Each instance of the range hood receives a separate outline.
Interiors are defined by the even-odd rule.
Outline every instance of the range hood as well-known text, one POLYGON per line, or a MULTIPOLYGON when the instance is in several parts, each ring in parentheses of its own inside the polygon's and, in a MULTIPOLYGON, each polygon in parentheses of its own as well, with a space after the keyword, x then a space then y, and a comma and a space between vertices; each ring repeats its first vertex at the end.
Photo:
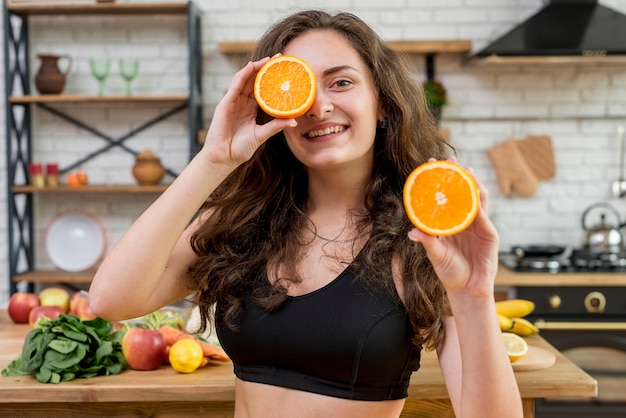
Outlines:
POLYGON ((601 5, 595 0, 552 0, 535 14, 475 54, 474 57, 490 57, 495 60, 511 57, 550 57, 591 58, 600 59, 611 56, 617 56, 626 62, 626 15, 601 5))

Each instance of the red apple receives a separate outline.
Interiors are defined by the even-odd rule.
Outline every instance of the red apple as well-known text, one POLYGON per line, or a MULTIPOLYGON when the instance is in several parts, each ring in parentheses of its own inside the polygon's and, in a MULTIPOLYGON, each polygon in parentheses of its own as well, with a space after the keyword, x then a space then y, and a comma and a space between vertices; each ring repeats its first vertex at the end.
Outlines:
POLYGON ((79 292, 75 292, 72 296, 69 303, 69 313, 76 315, 79 319, 84 320, 91 320, 97 317, 91 310, 88 298, 79 292))
POLYGON ((41 306, 57 306, 62 308, 64 312, 67 313, 69 309, 70 296, 68 291, 62 288, 54 287, 44 288, 39 294, 39 297, 41 306))
POLYGON ((137 327, 133 327, 128 330, 124 336, 122 342, 122 352, 130 368, 136 370, 153 370, 157 368, 164 362, 166 353, 166 346, 164 338, 158 330, 150 330, 137 327))
POLYGON ((75 292, 71 297, 69 303, 69 313, 72 314, 76 315, 77 310, 77 306, 79 302, 84 296, 79 292, 75 292))
POLYGON ((33 308, 30 312, 28 321, 30 328, 34 328, 37 322, 41 317, 45 317, 49 319, 54 319, 65 312, 63 310, 60 306, 38 306, 33 308))
POLYGON ((12 294, 8 306, 8 314, 15 323, 28 323, 29 314, 32 309, 40 305, 39 297, 34 293, 27 293, 20 292, 12 294))

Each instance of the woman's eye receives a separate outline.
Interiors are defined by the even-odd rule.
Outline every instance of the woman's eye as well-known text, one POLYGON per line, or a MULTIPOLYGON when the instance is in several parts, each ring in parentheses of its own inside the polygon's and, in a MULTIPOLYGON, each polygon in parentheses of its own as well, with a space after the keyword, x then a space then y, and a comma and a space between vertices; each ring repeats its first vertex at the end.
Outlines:
POLYGON ((348 87, 352 84, 351 81, 343 79, 335 82, 334 85, 339 88, 344 88, 348 87))

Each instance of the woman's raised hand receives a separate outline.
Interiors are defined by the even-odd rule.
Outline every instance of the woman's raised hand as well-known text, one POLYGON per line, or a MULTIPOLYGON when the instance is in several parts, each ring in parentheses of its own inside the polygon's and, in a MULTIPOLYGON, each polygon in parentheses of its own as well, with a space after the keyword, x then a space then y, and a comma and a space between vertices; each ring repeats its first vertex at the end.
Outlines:
POLYGON ((478 214, 472 224, 465 230, 455 235, 443 237, 437 237, 429 235, 415 228, 409 232, 409 238, 414 241, 421 242, 439 278, 449 292, 465 292, 477 296, 491 295, 493 291, 493 284, 498 265, 498 255, 499 237, 495 227, 489 218, 487 210, 488 198, 488 192, 479 181, 475 179, 479 189, 480 199, 480 208, 478 214))
POLYGON ((235 167, 251 158, 257 148, 269 138, 289 126, 295 126, 297 122, 293 119, 274 119, 263 125, 257 125, 256 120, 257 104, 254 97, 254 79, 261 66, 270 58, 265 58, 259 61, 251 62, 235 74, 225 95, 217 106, 202 151, 208 160, 217 164, 231 165, 235 167))

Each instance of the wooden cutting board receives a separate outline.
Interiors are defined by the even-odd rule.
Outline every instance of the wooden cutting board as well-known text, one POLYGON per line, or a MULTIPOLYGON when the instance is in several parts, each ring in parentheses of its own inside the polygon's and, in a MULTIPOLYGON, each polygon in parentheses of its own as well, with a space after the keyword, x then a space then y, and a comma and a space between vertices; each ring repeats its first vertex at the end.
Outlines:
POLYGON ((520 359, 512 363, 513 371, 527 371, 544 369, 553 366, 556 360, 555 353, 543 348, 533 346, 529 346, 527 354, 520 359))

